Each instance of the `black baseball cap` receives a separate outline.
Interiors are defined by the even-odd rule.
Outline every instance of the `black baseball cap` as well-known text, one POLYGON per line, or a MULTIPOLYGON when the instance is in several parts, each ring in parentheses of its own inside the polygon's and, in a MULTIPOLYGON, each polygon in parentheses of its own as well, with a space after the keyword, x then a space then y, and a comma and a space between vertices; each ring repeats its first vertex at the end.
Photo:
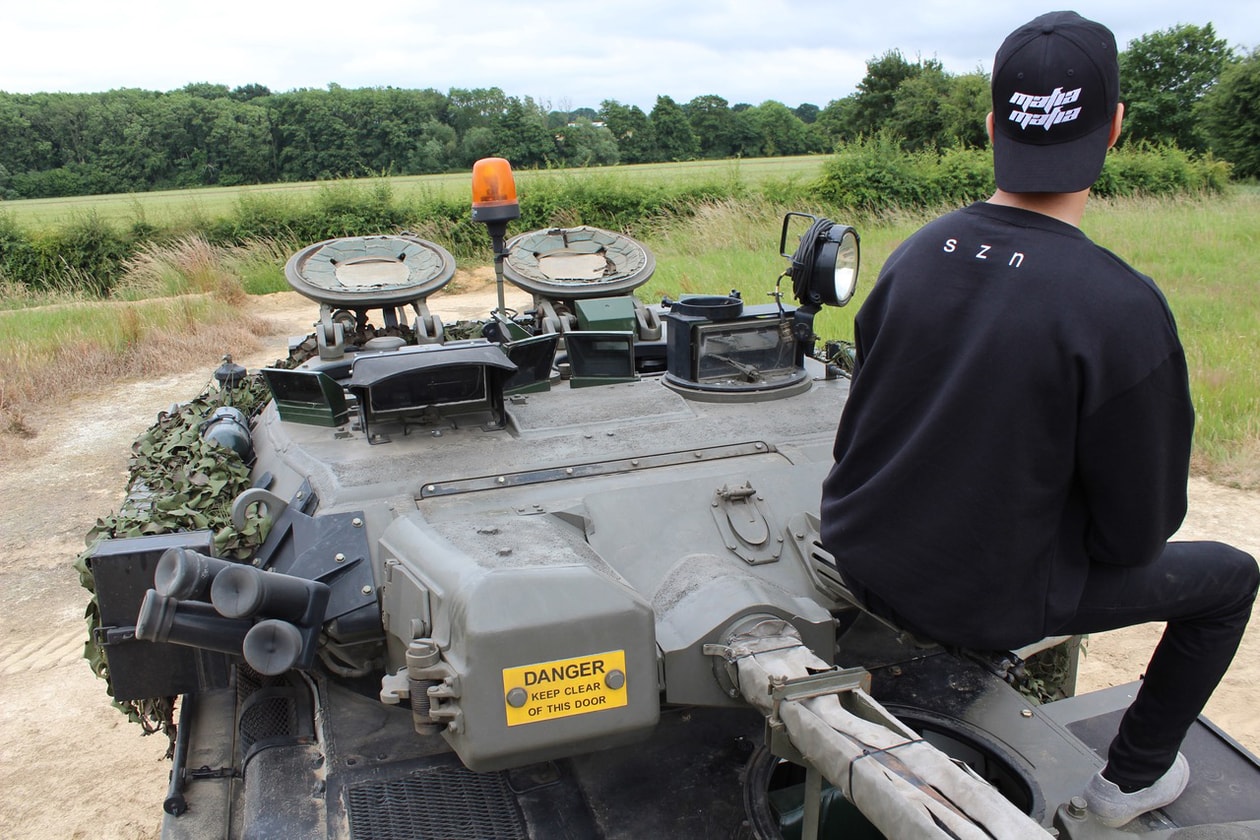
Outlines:
POLYGON ((993 148, 996 183, 1004 191, 1018 193, 1045 192, 1064 193, 1090 188, 1100 174, 1107 152, 1111 125, 1119 98, 1118 55, 1114 36, 1108 28, 1068 10, 1043 14, 1009 34, 997 53, 992 78, 994 126, 993 148))

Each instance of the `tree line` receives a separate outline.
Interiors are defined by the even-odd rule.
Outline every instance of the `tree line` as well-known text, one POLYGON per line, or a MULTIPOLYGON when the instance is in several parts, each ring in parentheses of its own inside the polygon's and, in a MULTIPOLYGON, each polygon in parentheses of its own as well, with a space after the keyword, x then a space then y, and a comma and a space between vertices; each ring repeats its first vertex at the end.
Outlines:
MULTIPOLYGON (((504 156, 517 167, 586 166, 830 152, 840 144, 879 134, 894 137, 904 151, 983 148, 987 143, 982 121, 990 108, 987 77, 980 73, 950 74, 934 59, 910 59, 893 49, 867 62, 867 73, 853 93, 821 107, 807 102, 793 108, 776 101, 731 104, 719 95, 703 95, 681 104, 662 94, 650 111, 607 99, 598 108, 554 109, 533 99, 508 96, 501 88, 467 89, 328 88, 274 92, 258 83, 235 88, 203 82, 167 92, 123 88, 101 93, 0 93, 0 198, 10 199, 129 192, 214 185, 227 186, 368 176, 421 174, 468 169, 477 158, 504 156)), ((1260 53, 1238 54, 1209 25, 1181 25, 1133 40, 1120 56, 1127 115, 1124 143, 1168 144, 1196 154, 1209 152, 1234 164, 1236 176, 1260 177, 1260 120, 1252 107, 1260 91, 1260 53)))
POLYGON ((608 100, 598 109, 552 110, 529 98, 511 97, 498 88, 441 91, 386 88, 348 89, 339 86, 274 93, 259 84, 234 89, 204 82, 165 93, 133 89, 85 94, 0 94, 0 198, 22 198, 100 194, 215 185, 225 186, 371 176, 423 174, 468 169, 478 158, 504 156, 519 167, 588 166, 740 156, 797 155, 824 151, 828 142, 785 105, 776 102, 731 107, 718 96, 699 97, 683 106, 662 95, 650 111, 608 100), (724 136, 706 130, 722 121, 724 136))

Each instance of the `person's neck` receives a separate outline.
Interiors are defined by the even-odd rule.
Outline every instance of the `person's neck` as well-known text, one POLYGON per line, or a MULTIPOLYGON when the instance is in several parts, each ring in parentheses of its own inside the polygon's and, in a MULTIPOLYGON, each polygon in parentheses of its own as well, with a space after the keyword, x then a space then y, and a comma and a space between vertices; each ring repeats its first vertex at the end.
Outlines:
POLYGON ((1020 208, 1052 217, 1079 228, 1089 194, 1089 189, 1073 193, 1012 193, 999 189, 987 201, 992 204, 1020 208))

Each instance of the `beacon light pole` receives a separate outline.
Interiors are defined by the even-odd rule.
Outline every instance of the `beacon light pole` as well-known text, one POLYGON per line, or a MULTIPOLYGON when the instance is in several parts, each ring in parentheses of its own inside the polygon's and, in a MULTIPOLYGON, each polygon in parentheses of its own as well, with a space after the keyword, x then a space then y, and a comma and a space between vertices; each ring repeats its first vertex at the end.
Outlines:
POLYGON ((483 158, 474 164, 472 176, 472 221, 486 224, 492 241, 498 300, 498 313, 503 317, 506 313, 503 271, 504 249, 507 222, 520 217, 520 210, 514 180, 509 162, 502 158, 483 158))

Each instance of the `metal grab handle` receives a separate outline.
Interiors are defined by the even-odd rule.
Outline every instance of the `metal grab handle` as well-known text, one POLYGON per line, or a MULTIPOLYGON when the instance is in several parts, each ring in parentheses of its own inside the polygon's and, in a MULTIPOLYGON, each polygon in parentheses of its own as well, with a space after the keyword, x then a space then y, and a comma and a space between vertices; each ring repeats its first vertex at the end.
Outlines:
POLYGON ((230 516, 233 526, 239 530, 243 530, 247 524, 248 509, 255 504, 262 505, 266 514, 274 520, 287 508, 288 503, 275 494, 263 488, 256 487, 247 489, 238 495, 232 502, 230 516))

